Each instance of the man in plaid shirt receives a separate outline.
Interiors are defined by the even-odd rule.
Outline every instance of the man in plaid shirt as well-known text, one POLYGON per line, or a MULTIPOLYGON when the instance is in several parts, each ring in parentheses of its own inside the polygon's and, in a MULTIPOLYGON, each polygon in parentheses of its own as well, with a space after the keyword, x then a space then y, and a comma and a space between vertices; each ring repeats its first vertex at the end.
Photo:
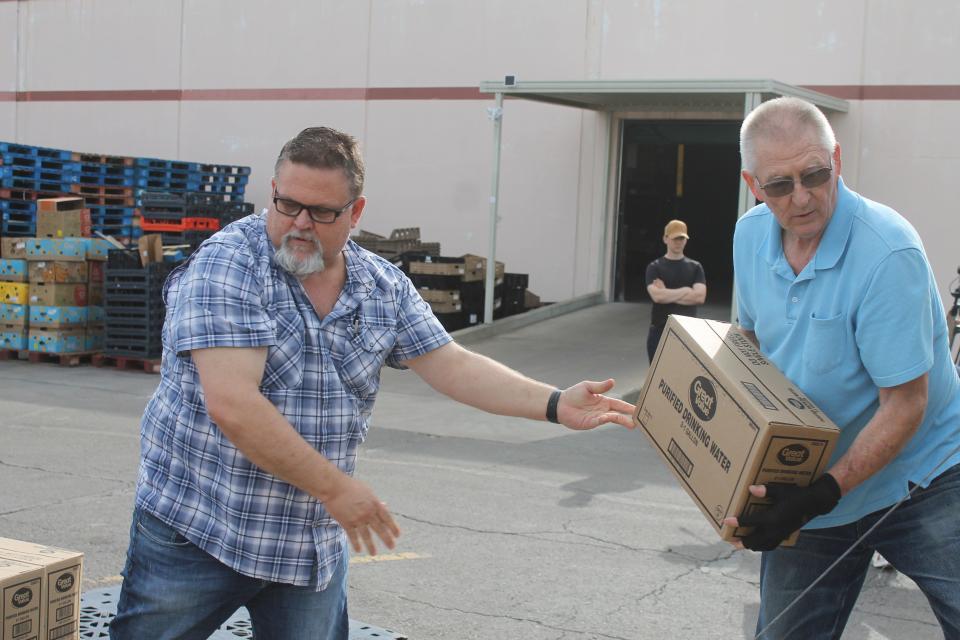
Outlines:
POLYGON ((412 369, 439 392, 491 413, 559 422, 571 429, 590 429, 610 421, 632 428, 632 404, 604 396, 614 382, 582 382, 561 392, 455 344, 401 270, 348 240, 363 214, 364 166, 354 138, 329 128, 309 128, 285 144, 275 165, 272 205, 264 214, 246 217, 216 234, 168 278, 164 292, 167 309, 161 382, 146 409, 141 426, 141 461, 123 585, 111 631, 111 639, 207 638, 240 606, 248 607, 257 640, 302 638, 345 639, 348 635, 345 537, 355 550, 376 554, 376 538, 391 549, 400 531, 386 507, 365 484, 353 478, 358 445, 364 440, 383 365, 412 369))

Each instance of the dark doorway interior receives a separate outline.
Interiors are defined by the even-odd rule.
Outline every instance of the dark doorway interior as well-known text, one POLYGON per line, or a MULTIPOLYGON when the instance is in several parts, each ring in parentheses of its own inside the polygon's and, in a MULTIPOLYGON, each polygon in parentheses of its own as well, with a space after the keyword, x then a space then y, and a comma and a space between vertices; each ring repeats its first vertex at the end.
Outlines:
POLYGON ((623 301, 649 301, 645 280, 646 265, 666 251, 662 239, 664 226, 671 219, 678 218, 687 222, 691 238, 687 246, 686 255, 703 263, 707 280, 709 304, 726 304, 731 300, 733 276, 732 259, 732 238, 737 215, 740 163, 738 146, 739 122, 721 121, 627 121, 624 125, 621 164, 618 240, 615 285, 616 299, 623 301))

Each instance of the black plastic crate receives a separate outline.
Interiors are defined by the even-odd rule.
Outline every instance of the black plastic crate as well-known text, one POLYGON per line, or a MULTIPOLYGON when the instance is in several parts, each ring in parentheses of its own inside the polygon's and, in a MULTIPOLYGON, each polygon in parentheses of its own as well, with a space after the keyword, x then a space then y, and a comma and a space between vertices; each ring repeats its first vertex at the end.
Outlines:
POLYGON ((505 290, 524 290, 528 288, 529 278, 529 274, 513 273, 504 273, 503 278, 503 282, 505 290))
MULTIPOLYGON (((486 289, 484 281, 461 282, 459 289, 464 310, 478 308, 483 311, 486 289)), ((502 299, 504 288, 502 283, 494 286, 494 296, 495 300, 502 299)))

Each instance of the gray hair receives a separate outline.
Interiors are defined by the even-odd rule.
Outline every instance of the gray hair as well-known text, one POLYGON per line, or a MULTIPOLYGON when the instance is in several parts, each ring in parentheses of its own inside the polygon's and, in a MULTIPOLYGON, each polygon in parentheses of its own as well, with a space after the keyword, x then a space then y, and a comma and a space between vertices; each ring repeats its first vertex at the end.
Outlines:
POLYGON ((357 140, 348 134, 326 127, 312 127, 303 130, 283 146, 275 164, 275 177, 284 162, 300 164, 317 169, 342 169, 349 183, 352 197, 356 198, 362 194, 365 174, 365 168, 357 140))
POLYGON ((791 97, 780 97, 763 103, 746 116, 740 129, 740 150, 743 168, 751 173, 755 172, 757 141, 762 140, 783 141, 802 133, 813 131, 819 138, 823 148, 829 153, 833 153, 837 143, 833 129, 825 116, 816 106, 802 99, 791 97))

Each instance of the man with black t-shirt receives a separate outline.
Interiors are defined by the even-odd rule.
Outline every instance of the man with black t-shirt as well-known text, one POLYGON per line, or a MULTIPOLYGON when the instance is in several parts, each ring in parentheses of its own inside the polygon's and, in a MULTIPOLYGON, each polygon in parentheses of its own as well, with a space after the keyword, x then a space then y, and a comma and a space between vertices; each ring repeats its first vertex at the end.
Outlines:
POLYGON ((686 224, 679 220, 671 220, 666 226, 663 240, 667 248, 666 254, 650 263, 646 270, 647 290, 653 302, 650 327, 647 342, 648 357, 651 362, 657 347, 668 316, 672 314, 696 317, 696 306, 704 303, 706 296, 705 274, 701 264, 684 256, 684 248, 689 238, 686 224))

